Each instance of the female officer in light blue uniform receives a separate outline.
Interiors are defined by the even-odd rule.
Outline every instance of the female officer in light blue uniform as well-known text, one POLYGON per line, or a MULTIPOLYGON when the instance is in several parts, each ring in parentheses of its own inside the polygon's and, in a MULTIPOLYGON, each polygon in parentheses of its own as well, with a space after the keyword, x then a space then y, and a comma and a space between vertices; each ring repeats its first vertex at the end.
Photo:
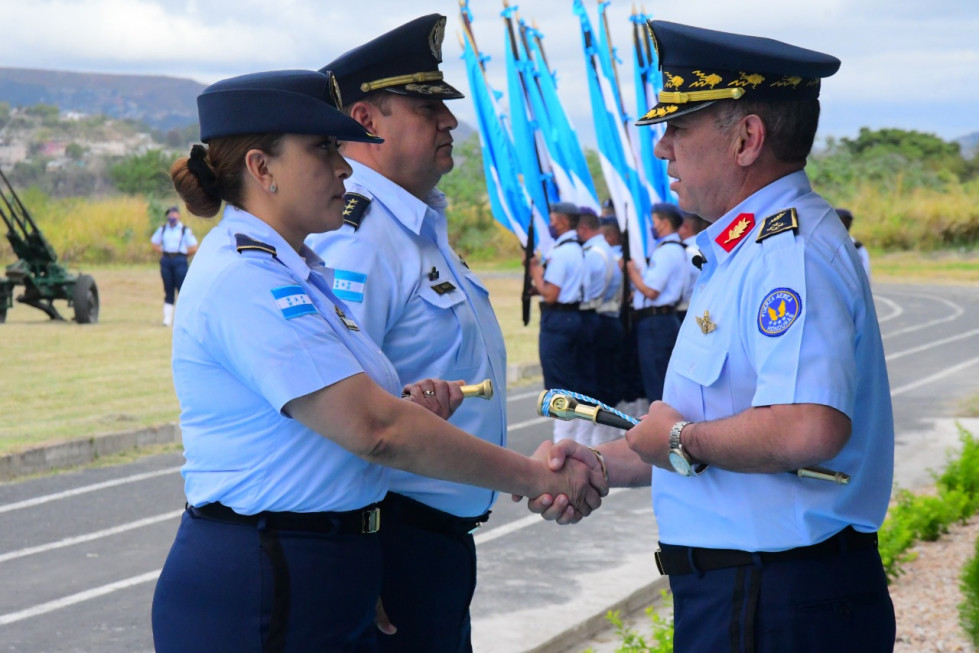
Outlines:
POLYGON ((318 72, 280 71, 228 79, 208 87, 198 99, 202 142, 171 169, 175 186, 193 214, 212 217, 227 202, 222 222, 204 239, 185 282, 173 338, 173 370, 187 463, 183 469, 188 507, 157 585, 153 607, 154 640, 157 651, 374 651, 374 618, 380 587, 379 502, 388 488, 386 465, 528 496, 564 492, 584 516, 600 503, 603 481, 583 466, 564 476, 549 471, 545 465, 471 437, 428 412, 447 417, 462 399, 458 385, 429 379, 407 386, 412 402, 396 398, 402 390, 393 367, 350 317, 347 307, 332 293, 333 275, 302 242, 310 232, 338 228, 342 218, 344 183, 351 169, 337 152, 337 139, 368 140, 375 138, 335 109, 330 76, 318 72))

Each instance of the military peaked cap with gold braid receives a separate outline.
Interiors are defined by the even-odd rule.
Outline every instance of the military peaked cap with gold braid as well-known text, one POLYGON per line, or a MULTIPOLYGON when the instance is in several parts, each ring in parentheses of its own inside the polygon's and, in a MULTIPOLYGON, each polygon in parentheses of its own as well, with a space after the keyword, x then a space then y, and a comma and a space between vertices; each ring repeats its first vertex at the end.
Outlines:
POLYGON ((332 72, 339 84, 343 107, 349 106, 373 91, 380 90, 416 97, 431 97, 439 99, 457 99, 465 96, 443 80, 443 73, 437 68, 441 62, 446 17, 439 14, 429 14, 415 19, 345 53, 323 67, 320 72, 332 72))
POLYGON ((658 20, 649 20, 647 26, 656 49, 663 78, 663 88, 658 97, 659 103, 637 121, 638 125, 654 124, 701 109, 721 100, 736 100, 746 97, 753 100, 818 98, 821 78, 831 76, 839 69, 840 61, 832 56, 767 38, 728 33, 658 20))

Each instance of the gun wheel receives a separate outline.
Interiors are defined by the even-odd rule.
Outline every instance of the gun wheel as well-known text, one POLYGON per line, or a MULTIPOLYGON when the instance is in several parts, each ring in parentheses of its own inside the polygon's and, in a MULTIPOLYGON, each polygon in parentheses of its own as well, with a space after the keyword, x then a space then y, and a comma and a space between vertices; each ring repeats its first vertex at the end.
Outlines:
POLYGON ((75 321, 80 324, 96 323, 98 321, 99 309, 99 300, 98 291, 94 279, 88 275, 80 275, 75 283, 73 293, 73 301, 75 321))

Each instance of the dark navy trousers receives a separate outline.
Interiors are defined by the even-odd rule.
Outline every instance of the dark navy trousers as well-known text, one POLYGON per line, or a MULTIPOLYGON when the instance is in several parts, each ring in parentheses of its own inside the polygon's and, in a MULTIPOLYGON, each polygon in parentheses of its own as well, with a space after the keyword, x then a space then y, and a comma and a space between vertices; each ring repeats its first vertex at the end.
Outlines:
POLYGON ((896 632, 894 608, 888 592, 885 574, 877 549, 870 548, 811 559, 769 563, 669 576, 674 603, 674 648, 679 653, 824 653, 828 651, 847 653, 885 653, 893 650, 896 632))
POLYGON ((188 270, 188 260, 186 255, 178 255, 174 256, 161 256, 160 263, 161 276, 164 284, 165 298, 164 303, 171 304, 175 303, 176 294, 180 289, 188 270))
POLYGON ((386 653, 471 653, 471 625, 469 608, 476 586, 476 551, 473 536, 467 532, 455 533, 438 532, 407 523, 396 509, 388 510, 386 503, 380 533, 383 555, 382 600, 388 617, 398 631, 393 635, 378 634, 379 651, 386 653))
POLYGON ((582 319, 581 312, 577 310, 553 310, 542 309, 539 338, 539 351, 545 389, 563 389, 580 392, 581 382, 579 371, 582 367, 579 343, 582 337, 582 319))
POLYGON ((329 534, 269 530, 253 526, 217 521, 185 513, 156 587, 152 608, 152 624, 155 650, 160 653, 187 653, 291 651, 300 652, 317 651, 371 653, 377 650, 375 608, 381 585, 381 557, 379 535, 329 534))
POLYGON ((665 376, 678 333, 680 325, 675 313, 663 315, 649 315, 638 319, 634 325, 637 341, 637 350, 645 395, 650 402, 662 399, 665 376))

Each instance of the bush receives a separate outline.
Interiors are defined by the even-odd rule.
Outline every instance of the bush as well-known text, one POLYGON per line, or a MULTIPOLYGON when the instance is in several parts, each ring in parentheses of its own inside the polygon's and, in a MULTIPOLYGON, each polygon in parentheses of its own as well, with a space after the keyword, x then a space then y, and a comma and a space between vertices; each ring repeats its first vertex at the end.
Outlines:
POLYGON ((975 554, 966 564, 963 570, 960 587, 965 599, 959 606, 959 623, 974 646, 979 647, 979 539, 975 546, 975 554))

